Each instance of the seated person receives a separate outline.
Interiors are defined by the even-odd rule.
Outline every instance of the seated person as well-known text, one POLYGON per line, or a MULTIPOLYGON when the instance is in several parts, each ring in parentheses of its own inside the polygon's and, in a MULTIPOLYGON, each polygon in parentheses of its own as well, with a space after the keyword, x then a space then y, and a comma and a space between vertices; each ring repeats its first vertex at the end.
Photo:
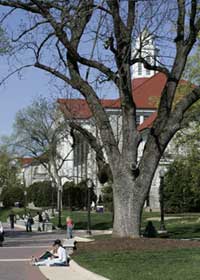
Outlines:
POLYGON ((39 261, 48 259, 49 258, 54 258, 52 257, 56 258, 58 257, 57 252, 57 247, 54 243, 52 246, 52 250, 48 251, 46 251, 41 255, 38 257, 36 257, 32 256, 32 260, 31 261, 33 265, 34 263, 39 261))
POLYGON ((147 225, 143 234, 144 237, 152 238, 157 237, 157 232, 152 222, 153 221, 149 221, 147 225))
POLYGON ((50 252, 47 252, 51 254, 53 254, 49 256, 51 257, 47 257, 47 256, 48 255, 46 251, 46 253, 38 259, 35 259, 35 260, 32 264, 36 266, 67 266, 68 264, 68 257, 67 257, 65 249, 63 248, 60 240, 58 239, 56 240, 55 241, 53 245, 55 251, 56 249, 56 255, 55 255, 50 252), (43 257, 42 259, 40 258, 43 257))

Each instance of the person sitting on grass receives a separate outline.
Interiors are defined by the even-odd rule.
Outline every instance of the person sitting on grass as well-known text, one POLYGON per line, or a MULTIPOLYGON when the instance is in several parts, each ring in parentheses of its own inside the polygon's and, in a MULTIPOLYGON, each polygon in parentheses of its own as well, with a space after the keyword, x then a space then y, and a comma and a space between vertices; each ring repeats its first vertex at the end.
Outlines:
POLYGON ((53 246, 53 250, 49 252, 48 251, 38 258, 36 258, 32 257, 32 265, 39 266, 65 266, 69 265, 69 258, 66 254, 66 252, 64 248, 63 248, 60 240, 58 239, 54 242, 53 246))
POLYGON ((153 221, 149 221, 147 224, 147 225, 143 234, 144 237, 153 238, 157 237, 157 232, 152 222, 153 221))

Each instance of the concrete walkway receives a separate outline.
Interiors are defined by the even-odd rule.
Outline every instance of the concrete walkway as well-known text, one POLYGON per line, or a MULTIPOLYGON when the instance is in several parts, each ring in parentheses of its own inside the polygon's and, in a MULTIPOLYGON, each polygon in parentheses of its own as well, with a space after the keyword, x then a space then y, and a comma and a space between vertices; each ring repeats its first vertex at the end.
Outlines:
POLYGON ((71 280, 109 280, 109 279, 99 275, 87 270, 84 268, 78 265, 75 261, 71 260, 70 262, 70 266, 68 267, 49 267, 43 266, 39 267, 40 270, 48 280, 62 280, 66 279, 71 280))
MULTIPOLYGON (((66 280, 64 279, 73 280, 110 280, 102 276, 96 274, 78 265, 75 261, 71 260, 69 267, 48 267, 44 266, 38 267, 32 267, 29 263, 29 259, 31 255, 39 255, 44 249, 49 247, 52 241, 58 238, 64 241, 63 237, 65 237, 65 232, 41 233, 34 232, 32 233, 27 233, 24 231, 24 227, 18 226, 13 230, 10 230, 8 224, 5 224, 4 227, 7 235, 5 239, 5 245, 0 252, 0 266, 1 271, 0 275, 0 279, 11 280, 39 279, 54 280, 66 280), (5 262, 7 262, 12 263, 13 269, 9 270, 10 274, 7 271, 7 275, 5 278, 6 270, 4 274, 4 271, 2 269, 2 264, 7 270, 7 266, 5 266, 5 262), (29 275, 29 279, 25 276, 20 275, 20 268, 24 273, 28 271, 29 275), (16 274, 19 269, 19 277, 16 277, 16 274), (43 246, 41 246, 41 236, 42 238, 42 242, 43 246), (22 267, 23 264, 23 268, 19 267, 19 263, 22 267), (20 250, 16 250, 16 248, 20 248, 20 250), (12 256, 12 262, 10 261, 12 256)), ((87 236, 86 231, 75 231, 73 232, 79 235, 73 238, 74 241, 81 242, 89 242, 93 241, 92 236, 87 236)), ((110 234, 112 231, 102 231, 93 231, 93 235, 106 234, 110 234)))
MULTIPOLYGON (((67 278, 69 280, 109 280, 109 279, 102 276, 96 274, 82 267, 75 262, 76 261, 71 260, 70 262, 70 266, 68 267, 52 267, 40 266, 39 268, 40 270, 48 280, 63 280, 67 278)), ((72 240, 79 242, 89 242, 94 241, 92 240, 94 239, 75 236, 72 240)))

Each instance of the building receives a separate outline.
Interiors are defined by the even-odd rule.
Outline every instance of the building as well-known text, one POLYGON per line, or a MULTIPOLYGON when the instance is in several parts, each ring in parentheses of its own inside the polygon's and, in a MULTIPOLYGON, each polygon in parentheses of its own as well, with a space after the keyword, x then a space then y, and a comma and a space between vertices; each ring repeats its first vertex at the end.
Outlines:
MULTIPOLYGON (((158 73, 145 69, 141 63, 136 63, 133 67, 132 72, 133 76, 132 83, 132 88, 134 93, 133 97, 137 108, 137 118, 138 130, 142 131, 143 139, 142 143, 140 144, 138 157, 140 157, 144 146, 146 132, 151 126, 156 116, 157 108, 161 93, 167 79, 164 74, 158 73)), ((67 181, 72 180, 76 183, 90 178, 96 186, 97 197, 101 194, 102 185, 99 182, 97 176, 97 167, 94 153, 86 141, 80 133, 70 133, 68 141, 64 141, 58 148, 64 152, 72 150, 69 155, 60 171, 60 175, 62 178, 62 185, 67 181)), ((90 110, 84 99, 58 99, 58 110, 60 113, 60 121, 73 120, 80 123, 97 137, 101 141, 90 110)), ((159 196, 160 174, 160 170, 166 169, 167 165, 171 162, 173 155, 171 154, 173 149, 169 147, 166 153, 167 157, 163 157, 155 174, 147 201, 146 206, 152 209, 159 209, 159 196)), ((115 136, 118 141, 120 147, 121 139, 121 120, 120 99, 102 99, 101 102, 110 119, 115 136)), ((132 56, 140 55, 152 64, 157 64, 157 51, 153 43, 153 38, 145 31, 136 42, 135 50, 132 56)), ((45 180, 49 178, 47 173, 42 166, 32 162, 25 166, 24 174, 27 187, 35 181, 45 180)))

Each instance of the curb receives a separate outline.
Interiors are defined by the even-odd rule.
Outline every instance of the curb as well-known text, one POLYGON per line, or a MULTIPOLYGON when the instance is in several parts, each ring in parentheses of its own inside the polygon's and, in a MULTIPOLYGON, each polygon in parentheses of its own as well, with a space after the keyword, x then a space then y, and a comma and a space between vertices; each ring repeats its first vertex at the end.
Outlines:
POLYGON ((67 278, 69 280, 109 280, 109 279, 97 274, 90 271, 82 267, 75 262, 76 261, 71 260, 70 262, 70 266, 68 267, 55 267, 39 266, 39 268, 42 274, 49 280, 63 280, 67 278))

